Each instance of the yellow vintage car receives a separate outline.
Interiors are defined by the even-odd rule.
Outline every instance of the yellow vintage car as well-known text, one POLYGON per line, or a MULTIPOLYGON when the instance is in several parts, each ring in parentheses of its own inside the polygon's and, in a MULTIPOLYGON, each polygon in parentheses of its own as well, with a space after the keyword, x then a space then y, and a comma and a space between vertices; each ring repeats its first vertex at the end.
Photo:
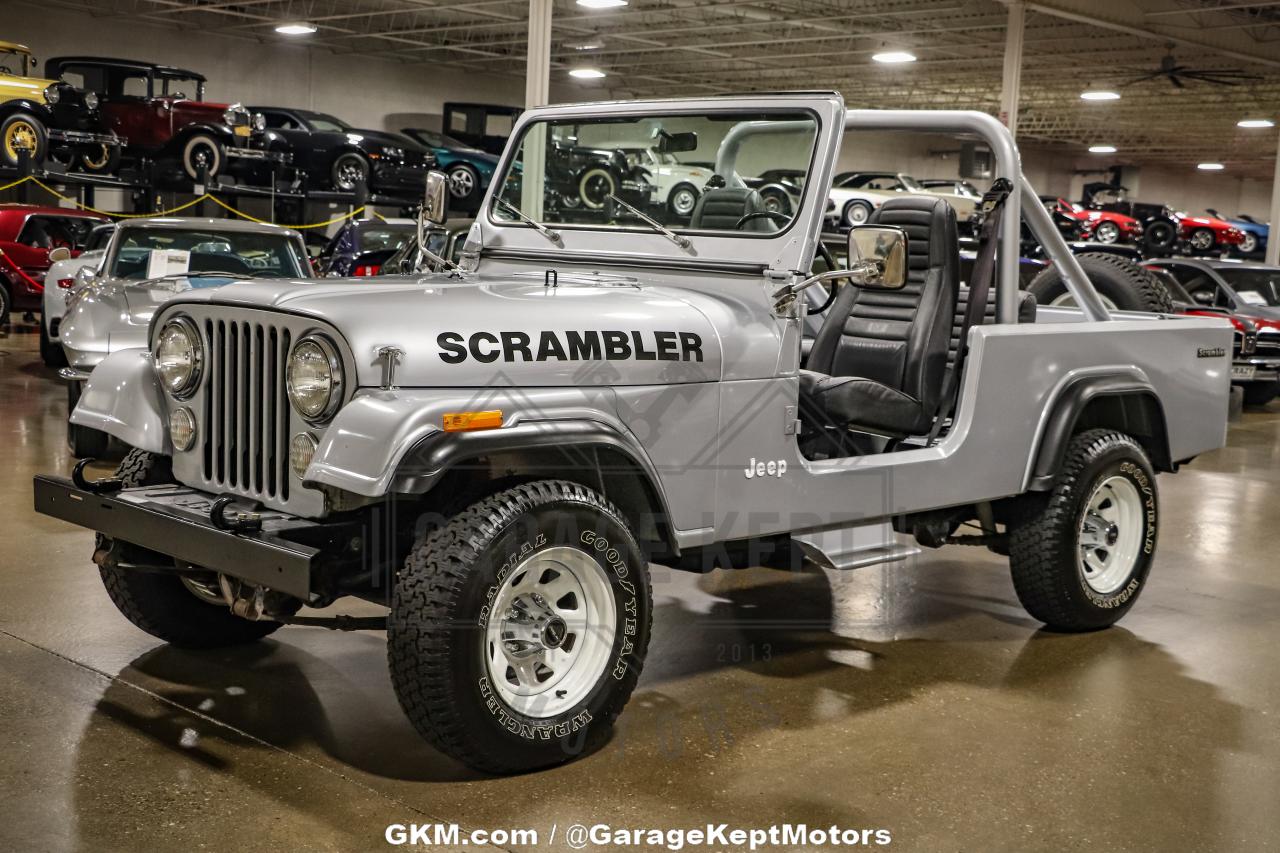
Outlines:
POLYGON ((114 170, 120 159, 120 143, 115 134, 105 127, 98 105, 97 94, 77 89, 64 81, 45 79, 34 76, 36 62, 28 46, 0 40, 0 166, 15 167, 19 165, 20 151, 27 151, 33 166, 41 166, 51 157, 69 167, 95 173, 107 173, 114 170))

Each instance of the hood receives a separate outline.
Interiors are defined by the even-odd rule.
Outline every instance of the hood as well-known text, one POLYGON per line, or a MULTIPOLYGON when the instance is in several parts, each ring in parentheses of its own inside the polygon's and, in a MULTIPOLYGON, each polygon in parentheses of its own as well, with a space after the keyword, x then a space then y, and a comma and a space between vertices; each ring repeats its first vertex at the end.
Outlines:
POLYGON ((347 128, 345 134, 359 136, 363 142, 367 143, 371 142, 383 146, 397 147, 405 150, 423 154, 431 153, 424 146, 409 137, 399 134, 386 131, 358 128, 347 128))
POLYGON ((1204 226, 1220 230, 1225 230, 1232 229, 1234 226, 1224 220, 1215 217, 1202 215, 1190 215, 1184 212, 1180 212, 1176 214, 1181 221, 1185 224, 1204 226))
POLYGON ((131 315, 138 321, 149 321, 157 306, 191 290, 222 287, 240 279, 223 276, 205 276, 195 275, 190 277, 133 281, 117 280, 108 286, 117 289, 122 296, 131 315))
POLYGON ((647 285, 625 277, 562 273, 557 287, 546 287, 542 275, 473 276, 463 281, 440 275, 325 280, 315 283, 293 280, 266 280, 187 292, 177 299, 182 303, 212 302, 305 315, 333 326, 345 340, 355 360, 359 386, 378 386, 383 369, 375 353, 380 346, 396 346, 403 351, 395 374, 398 387, 436 387, 636 385, 715 381, 721 377, 722 354, 719 339, 707 315, 715 296, 671 287, 647 285))

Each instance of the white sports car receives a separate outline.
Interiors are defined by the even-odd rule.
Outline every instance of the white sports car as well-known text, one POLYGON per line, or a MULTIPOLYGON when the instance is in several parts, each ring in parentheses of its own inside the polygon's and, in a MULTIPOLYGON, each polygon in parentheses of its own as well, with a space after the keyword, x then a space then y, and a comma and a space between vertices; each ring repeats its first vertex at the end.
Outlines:
POLYGON ((954 207, 959 223, 966 223, 975 212, 977 201, 968 195, 948 191, 944 188, 926 188, 910 176, 899 173, 877 172, 846 172, 837 175, 833 182, 830 198, 832 202, 830 217, 835 219, 838 226, 849 227, 865 223, 872 212, 885 201, 903 194, 934 195, 944 198, 954 207))
POLYGON ((43 291, 40 339, 40 353, 45 364, 52 367, 60 367, 66 364, 65 355, 59 343, 60 324, 66 309, 66 304, 77 283, 77 272, 86 267, 97 269, 105 253, 105 248, 115 227, 114 222, 97 226, 91 231, 84 249, 78 256, 54 262, 46 272, 43 291))
POLYGON ((714 175, 714 169, 696 165, 682 164, 672 153, 659 151, 647 146, 620 146, 630 167, 643 169, 648 172, 652 195, 651 202, 656 205, 664 205, 670 213, 681 218, 687 218, 691 216, 707 179, 714 175))

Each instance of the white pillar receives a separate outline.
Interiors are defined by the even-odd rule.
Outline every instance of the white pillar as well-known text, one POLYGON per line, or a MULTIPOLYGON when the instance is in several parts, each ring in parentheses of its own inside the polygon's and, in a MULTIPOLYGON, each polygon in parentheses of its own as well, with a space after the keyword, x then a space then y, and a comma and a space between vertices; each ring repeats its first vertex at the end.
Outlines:
POLYGON ((530 0, 525 104, 526 108, 546 105, 549 101, 549 82, 550 48, 552 25, 552 0, 530 0))
MULTIPOLYGON (((546 105, 549 100, 550 48, 552 25, 552 0, 529 0, 529 27, 525 106, 529 108, 546 105)), ((540 220, 543 214, 545 164, 546 128, 541 125, 533 125, 526 134, 522 144, 522 189, 520 206, 527 215, 540 220)))
POLYGON ((1270 230, 1268 236, 1268 244, 1265 256, 1266 263, 1273 265, 1280 265, 1280 144, 1278 144, 1270 208, 1270 230))
POLYGON ((1025 4, 1020 0, 1012 0, 1008 4, 1008 12, 1000 113, 999 118, 1016 137, 1020 91, 1025 15, 1025 4))

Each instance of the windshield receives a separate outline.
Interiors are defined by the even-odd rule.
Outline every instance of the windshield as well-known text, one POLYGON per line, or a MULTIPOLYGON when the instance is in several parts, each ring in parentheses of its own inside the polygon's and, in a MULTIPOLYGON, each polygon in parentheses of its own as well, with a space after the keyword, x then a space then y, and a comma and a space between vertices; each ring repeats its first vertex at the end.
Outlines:
POLYGON ((1214 270, 1232 288, 1236 291, 1242 302, 1251 305, 1263 305, 1280 308, 1280 268, 1261 269, 1255 268, 1232 269, 1219 267, 1214 270))
POLYGON ((812 164, 818 121, 809 113, 798 111, 783 114, 723 113, 603 117, 535 122, 526 127, 497 185, 501 188, 489 213, 499 223, 532 228, 515 211, 541 224, 569 225, 618 230, 654 230, 644 217, 674 231, 731 232, 738 236, 767 235, 785 229, 799 209, 790 198, 769 199, 754 187, 763 173, 787 168, 802 182, 812 164), (697 166, 659 175, 636 140, 648 140, 647 150, 662 166, 697 166))
POLYGON ((165 97, 170 97, 199 100, 202 96, 201 89, 201 82, 195 78, 175 77, 166 76, 157 80, 160 90, 157 95, 165 97))
POLYGON ((109 273, 112 277, 139 280, 175 273, 227 273, 258 277, 301 277, 307 267, 300 259, 297 241, 289 235, 179 228, 131 228, 122 233, 109 273))
POLYGON ((306 115, 306 119, 314 131, 321 132, 344 132, 349 129, 349 125, 337 118, 327 114, 312 113, 306 115))
POLYGON ((458 149, 468 149, 470 146, 454 138, 438 132, 422 129, 407 131, 408 135, 429 146, 458 149))
POLYGON ((13 75, 23 77, 27 76, 28 54, 7 50, 0 50, 0 70, 13 75))

